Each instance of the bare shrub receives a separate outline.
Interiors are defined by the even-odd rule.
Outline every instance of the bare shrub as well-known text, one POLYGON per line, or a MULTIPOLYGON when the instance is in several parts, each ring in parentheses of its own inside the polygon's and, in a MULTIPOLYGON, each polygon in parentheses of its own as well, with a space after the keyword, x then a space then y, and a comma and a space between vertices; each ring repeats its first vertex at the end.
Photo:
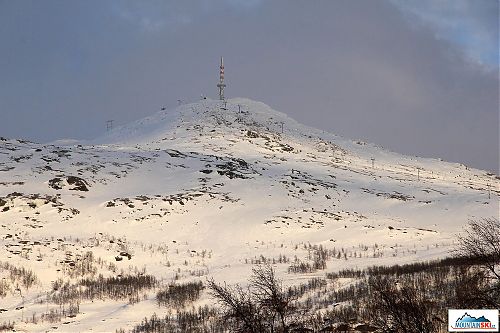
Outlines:
POLYGON ((457 300, 459 303, 492 308, 500 308, 500 221, 495 218, 484 218, 480 220, 470 220, 463 234, 458 236, 458 245, 456 249, 457 256, 465 256, 479 260, 483 269, 468 275, 463 276, 458 279, 459 285, 457 289, 457 300))
POLYGON ((336 252, 336 249, 330 250, 325 249, 322 245, 318 246, 311 246, 310 243, 308 248, 307 246, 308 254, 308 262, 304 262, 296 258, 294 262, 290 265, 288 269, 288 273, 310 273, 315 272, 318 270, 323 270, 327 267, 326 263, 330 258, 334 258, 338 253, 340 256, 340 252, 336 252))
MULTIPOLYGON (((210 333, 227 332, 227 325, 223 322, 217 320, 218 312, 213 308, 206 306, 185 311, 183 310, 177 311, 176 315, 167 315, 163 317, 159 317, 155 312, 151 317, 144 319, 129 332, 133 333, 164 333, 179 332, 202 333, 210 333)), ((115 333, 125 333, 124 329, 118 329, 115 333)))
POLYGON ((456 272, 454 279, 455 283, 455 297, 450 300, 455 308, 494 308, 498 306, 498 301, 500 298, 498 292, 495 293, 491 285, 486 272, 486 271, 477 267, 467 267, 456 272))
POLYGON ((71 318, 76 317, 79 312, 80 314, 80 304, 77 302, 71 302, 68 306, 62 305, 57 308, 52 308, 45 312, 40 315, 38 318, 35 313, 32 314, 31 323, 37 324, 38 320, 47 322, 52 323, 60 322, 64 318, 68 317, 71 318))
POLYGON ((101 275, 96 279, 82 279, 80 285, 85 287, 82 293, 83 297, 88 299, 101 298, 107 297, 113 299, 123 299, 135 295, 141 290, 153 288, 156 284, 155 276, 138 274, 136 275, 129 275, 117 277, 110 277, 106 278, 101 275))
POLYGON ((150 289, 156 286, 157 282, 155 277, 150 275, 137 274, 135 275, 128 275, 116 277, 104 277, 100 275, 96 278, 87 278, 80 280, 80 284, 72 284, 68 281, 56 280, 53 285, 53 289, 52 293, 48 295, 48 300, 60 304, 65 304, 86 299, 90 300, 107 298, 116 300, 129 299, 130 304, 136 303, 139 299, 139 292, 145 289, 150 289))
POLYGON ((384 277, 377 277, 369 279, 369 284, 373 291, 372 300, 369 304, 374 321, 383 328, 397 332, 406 333, 431 333, 438 332, 438 328, 434 321, 434 314, 435 310, 433 302, 428 299, 425 294, 416 288, 407 284, 399 286, 396 279, 384 277))
POLYGON ((495 218, 484 218, 480 220, 469 220, 468 225, 463 234, 458 236, 458 240, 459 244, 457 248, 458 255, 465 257, 473 257, 481 259, 484 265, 497 280, 500 280, 500 221, 495 218))
POLYGON ((16 323, 8 321, 10 322, 4 322, 0 324, 0 332, 9 331, 13 331, 14 329, 14 324, 16 323))
POLYGON ((193 302, 199 298, 200 294, 204 287, 202 281, 196 282, 190 282, 182 284, 173 284, 169 285, 166 289, 159 291, 156 296, 157 301, 158 305, 163 306, 168 306, 183 307, 189 302, 193 302))
POLYGON ((0 262, 0 272, 7 271, 9 275, 10 280, 12 284, 19 283, 25 288, 28 289, 34 285, 38 280, 35 274, 32 270, 21 267, 17 267, 7 262, 0 262))
POLYGON ((1 298, 5 297, 10 290, 10 286, 7 282, 2 279, 0 281, 0 298, 1 298))
POLYGON ((292 298, 289 293, 285 291, 280 280, 277 279, 275 271, 271 265, 260 265, 253 269, 248 288, 244 289, 240 286, 230 287, 225 284, 221 285, 210 280, 208 286, 212 295, 222 307, 223 313, 223 317, 231 326, 233 332, 257 333, 274 332, 289 332, 293 324, 293 316, 294 308, 292 304, 292 298))
POLYGON ((73 266, 68 271, 69 277, 82 277, 86 275, 95 275, 97 272, 97 267, 95 264, 95 259, 92 251, 88 251, 80 257, 78 257, 73 266))

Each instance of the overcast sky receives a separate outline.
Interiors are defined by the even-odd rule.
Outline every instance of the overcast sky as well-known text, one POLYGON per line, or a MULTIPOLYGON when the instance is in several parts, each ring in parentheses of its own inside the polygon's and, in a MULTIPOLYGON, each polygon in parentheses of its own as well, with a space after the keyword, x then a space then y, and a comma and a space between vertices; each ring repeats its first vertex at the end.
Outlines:
POLYGON ((196 101, 202 93, 216 99, 219 57, 224 54, 226 69, 226 97, 246 97, 262 101, 303 123, 347 137, 375 143, 404 154, 436 157, 498 172, 499 155, 498 0, 185 0, 181 1, 33 0, 0 0, 0 136, 45 142, 62 138, 90 139, 105 132, 105 120, 114 119, 116 124, 122 124, 152 114, 164 106, 175 106, 177 99, 196 101))

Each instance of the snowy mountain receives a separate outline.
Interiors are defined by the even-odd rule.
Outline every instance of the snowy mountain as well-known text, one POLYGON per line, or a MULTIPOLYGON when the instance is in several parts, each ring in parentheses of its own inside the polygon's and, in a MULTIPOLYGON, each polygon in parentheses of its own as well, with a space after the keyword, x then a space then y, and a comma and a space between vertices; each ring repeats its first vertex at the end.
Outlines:
POLYGON ((67 331, 112 331, 135 323, 159 309, 152 294, 133 305, 118 299, 88 300, 79 303, 79 312, 60 321, 28 320, 57 307, 57 302, 47 300, 58 281, 75 281, 82 276, 113 276, 145 271, 161 281, 205 279, 209 277, 234 283, 245 283, 253 263, 273 259, 282 278, 289 284, 345 268, 419 261, 448 256, 456 235, 470 218, 498 216, 499 177, 487 172, 433 159, 404 156, 364 142, 355 142, 302 125, 262 103, 239 98, 226 101, 205 100, 162 111, 152 116, 112 130, 106 135, 94 141, 45 144, 2 138, 0 142, 0 278, 0 322, 16 321, 18 330, 35 331, 58 330, 67 331), (339 255, 328 260, 325 268, 302 274, 289 273, 293 263, 311 262, 310 246, 331 250, 339 255), (29 286, 12 276, 14 268, 30 270, 36 275, 29 286), (88 270, 81 268, 90 252, 93 258, 88 270))

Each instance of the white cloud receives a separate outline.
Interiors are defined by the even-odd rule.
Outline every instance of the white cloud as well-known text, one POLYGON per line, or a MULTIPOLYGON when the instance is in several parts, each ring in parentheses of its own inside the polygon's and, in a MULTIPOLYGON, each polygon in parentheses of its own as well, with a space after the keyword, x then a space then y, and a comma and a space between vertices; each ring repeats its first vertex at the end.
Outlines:
POLYGON ((430 27, 435 33, 437 38, 447 40, 463 49, 465 55, 474 61, 489 67, 498 67, 499 42, 498 41, 498 18, 499 2, 496 0, 390 0, 399 8, 400 8, 413 23, 430 27))

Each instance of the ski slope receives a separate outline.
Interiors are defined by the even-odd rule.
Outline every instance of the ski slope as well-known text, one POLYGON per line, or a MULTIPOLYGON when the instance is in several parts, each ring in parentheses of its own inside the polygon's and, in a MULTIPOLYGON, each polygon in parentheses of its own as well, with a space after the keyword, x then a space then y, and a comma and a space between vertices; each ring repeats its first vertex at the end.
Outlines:
MULTIPOLYGON (((0 263, 33 270, 37 281, 27 289, 9 277, 9 270, 0 268, 6 295, 0 295, 0 322, 16 321, 16 331, 101 332, 131 327, 144 317, 160 311, 154 300, 154 291, 147 292, 138 304, 129 304, 127 300, 108 300, 81 301, 78 315, 53 322, 30 319, 59 306, 46 300, 57 280, 75 282, 81 277, 71 273, 88 251, 93 253, 95 270, 87 274, 109 276, 144 271, 165 282, 214 278, 219 281, 245 284, 253 264, 262 258, 275 259, 277 269, 286 284, 293 284, 340 269, 426 260, 449 256, 455 238, 469 219, 499 216, 500 177, 483 171, 435 159, 404 156, 368 143, 353 141, 303 125, 262 103, 236 97, 226 102, 205 100, 162 111, 151 116, 114 129, 101 138, 84 142, 66 141, 44 144, 4 138, 0 139, 0 263), (346 253, 340 258, 329 259, 325 270, 304 274, 287 273, 291 261, 310 261, 309 244, 346 253)), ((211 300, 205 295, 200 302, 207 303, 211 300)))

